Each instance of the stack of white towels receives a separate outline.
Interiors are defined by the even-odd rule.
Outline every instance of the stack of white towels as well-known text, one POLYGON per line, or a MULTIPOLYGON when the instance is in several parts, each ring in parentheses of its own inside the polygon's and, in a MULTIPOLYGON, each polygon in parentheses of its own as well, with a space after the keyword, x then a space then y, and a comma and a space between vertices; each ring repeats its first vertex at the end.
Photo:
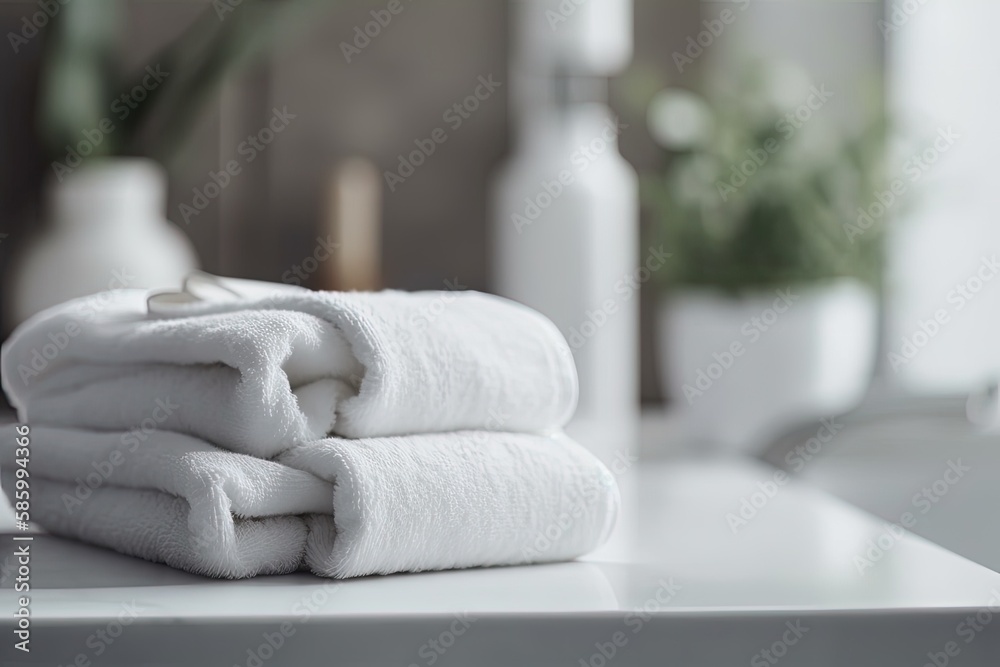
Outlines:
MULTIPOLYGON (((237 578, 305 570, 334 577, 562 560, 585 554, 608 538, 618 511, 618 492, 610 472, 594 457, 559 431, 575 409, 578 384, 570 350, 558 330, 540 314, 517 304, 478 292, 340 293, 202 275, 191 276, 181 292, 153 295, 141 290, 123 290, 72 301, 39 314, 21 326, 2 347, 2 386, 30 431, 30 518, 49 531, 206 576, 237 578)), ((5 492, 12 498, 16 432, 12 425, 2 430, 0 461, 5 492)))

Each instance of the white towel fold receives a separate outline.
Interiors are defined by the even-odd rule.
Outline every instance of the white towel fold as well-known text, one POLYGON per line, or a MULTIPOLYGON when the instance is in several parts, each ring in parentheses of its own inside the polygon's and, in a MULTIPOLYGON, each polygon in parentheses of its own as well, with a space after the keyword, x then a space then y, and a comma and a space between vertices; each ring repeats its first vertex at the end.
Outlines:
POLYGON ((550 432, 566 424, 578 400, 575 369, 568 346, 554 325, 536 312, 512 302, 476 292, 364 293, 321 292, 242 280, 216 279, 214 290, 155 298, 153 312, 148 311, 146 291, 124 290, 76 300, 41 313, 19 328, 2 349, 2 383, 24 422, 125 431, 152 419, 157 427, 193 435, 224 448, 269 458, 290 446, 333 435, 355 438, 459 430, 550 432))
MULTIPOLYGON (((618 492, 610 473, 591 454, 562 435, 545 436, 477 431, 352 440, 330 438, 291 448, 270 461, 222 450, 192 437, 159 430, 146 433, 101 433, 34 426, 30 432, 32 518, 53 532, 196 573, 234 578, 289 572, 301 568, 332 577, 560 560, 586 554, 608 537, 618 508, 618 492)), ((6 493, 13 496, 14 428, 0 429, 0 461, 6 493)))
MULTIPOLYGON (((0 376, 22 422, 31 424, 31 518, 53 532, 209 576, 243 577, 304 569, 334 577, 559 560, 583 555, 609 535, 618 507, 617 489, 608 470, 591 454, 558 432, 576 408, 577 386, 571 352, 558 330, 543 316, 512 302, 479 293, 334 293, 200 275, 181 292, 151 296, 140 290, 123 290, 80 299, 43 312, 21 326, 3 346, 0 376)), ((12 495, 13 429, 0 432, 0 461, 6 493, 12 495)))

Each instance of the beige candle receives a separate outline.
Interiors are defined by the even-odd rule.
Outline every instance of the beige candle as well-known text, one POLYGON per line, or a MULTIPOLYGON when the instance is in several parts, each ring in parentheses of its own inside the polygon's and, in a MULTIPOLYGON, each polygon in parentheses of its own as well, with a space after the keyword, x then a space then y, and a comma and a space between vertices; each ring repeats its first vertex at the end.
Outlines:
POLYGON ((324 289, 349 290, 376 290, 381 288, 381 196, 382 182, 376 165, 370 160, 360 157, 351 157, 340 161, 332 171, 329 184, 326 223, 328 233, 335 243, 332 258, 327 262, 320 287, 324 289))

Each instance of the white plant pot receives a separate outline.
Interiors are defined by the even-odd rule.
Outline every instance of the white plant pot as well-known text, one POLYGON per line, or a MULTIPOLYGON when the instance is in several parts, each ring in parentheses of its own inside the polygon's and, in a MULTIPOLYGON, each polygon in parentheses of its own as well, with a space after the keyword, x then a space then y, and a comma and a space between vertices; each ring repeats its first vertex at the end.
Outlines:
POLYGON ((28 245, 15 267, 10 294, 12 324, 19 323, 41 310, 69 299, 115 288, 178 288, 184 276, 197 267, 196 255, 187 237, 164 217, 167 185, 165 172, 156 162, 144 159, 120 158, 93 161, 78 168, 61 182, 54 182, 48 192, 49 219, 41 235, 28 245))
POLYGON ((841 413, 857 404, 865 394, 874 371, 877 344, 878 308, 875 292, 858 281, 846 279, 826 283, 750 293, 736 299, 710 290, 683 290, 664 299, 660 311, 660 352, 664 390, 681 414, 686 436, 723 450, 748 452, 781 433, 788 426, 841 413))

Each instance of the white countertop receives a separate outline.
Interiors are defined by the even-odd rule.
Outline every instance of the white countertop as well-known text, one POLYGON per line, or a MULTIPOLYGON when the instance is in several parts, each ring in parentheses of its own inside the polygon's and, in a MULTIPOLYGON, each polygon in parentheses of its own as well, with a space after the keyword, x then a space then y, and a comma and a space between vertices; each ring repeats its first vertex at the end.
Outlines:
MULTIPOLYGON (((775 471, 752 462, 702 462, 643 464, 621 478, 625 515, 611 543, 583 561, 559 564, 374 577, 337 582, 304 574, 239 581, 215 581, 49 536, 37 536, 32 543, 32 662, 69 665, 81 655, 93 665, 164 663, 220 665, 318 664, 473 665, 623 665, 771 665, 768 654, 784 666, 864 665, 921 667, 931 654, 957 648, 962 667, 995 664, 1000 652, 1000 618, 969 635, 959 624, 992 606, 1000 613, 1000 575, 909 533, 892 538, 881 521, 836 499, 796 483, 780 484, 749 520, 734 533, 727 520, 775 471), (888 548, 863 573, 858 570, 874 539, 888 548), (258 650, 268 635, 281 648, 258 650)), ((0 663, 18 657, 12 649, 12 616, 4 614, 0 663)), ((5 610, 16 606, 9 576, 0 595, 5 610)), ((0 536, 0 564, 14 546, 9 535, 0 536)))

